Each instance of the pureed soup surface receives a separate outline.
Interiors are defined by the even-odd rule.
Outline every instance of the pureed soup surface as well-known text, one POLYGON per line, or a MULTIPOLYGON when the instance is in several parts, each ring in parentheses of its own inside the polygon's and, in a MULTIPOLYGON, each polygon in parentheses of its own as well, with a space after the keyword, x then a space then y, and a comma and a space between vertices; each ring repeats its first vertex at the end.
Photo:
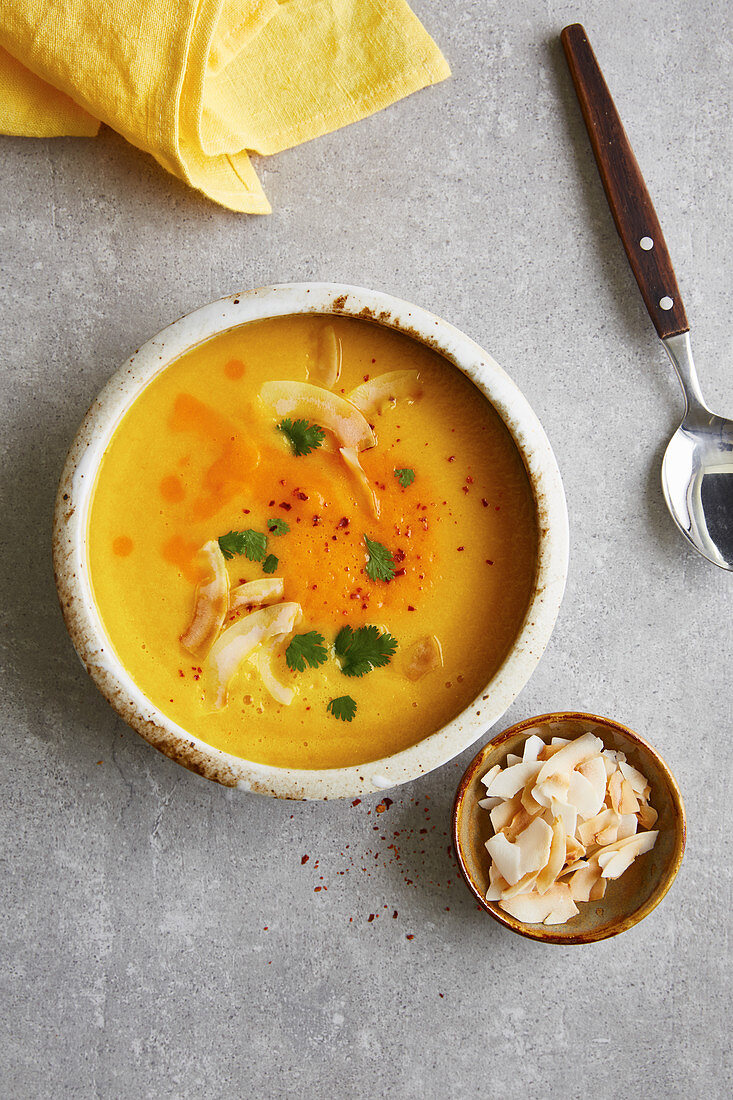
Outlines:
MULTIPOLYGON (((519 453, 495 410, 467 378, 443 358, 410 338, 367 322, 311 315, 252 322, 213 338, 174 362, 146 388, 122 419, 102 460, 89 518, 90 573, 98 608, 117 655, 141 689, 164 714, 204 741, 234 755, 269 765, 309 769, 349 766, 389 755, 413 745, 451 720, 478 694, 501 664, 521 626, 533 588, 537 548, 536 514, 530 485, 519 453), (243 581, 283 578, 283 600, 301 607, 292 631, 261 645, 237 667, 226 688, 212 673, 211 635, 197 652, 183 647, 195 610, 212 612, 204 598, 212 586, 212 555, 201 547, 231 532, 257 532, 244 538, 266 562, 236 552, 227 562, 230 596, 243 581), (262 384, 281 379, 317 384, 339 344, 343 366, 332 393, 344 396, 365 381, 396 370, 418 372, 379 413, 362 400, 378 444, 358 452, 369 486, 348 466, 331 431, 308 454, 295 454, 293 440, 276 426, 285 419, 319 420, 262 403, 262 384), (335 635, 346 625, 356 630, 372 625, 389 661, 360 676, 346 675, 334 650, 335 635), (314 668, 302 659, 303 672, 287 667, 292 637, 315 632, 323 637, 314 668), (372 551, 392 580, 370 579, 365 535, 381 547, 372 551), (278 694, 294 692, 290 705, 277 702, 262 680, 263 661, 280 683, 278 694), (357 704, 351 722, 333 715, 327 705, 346 696, 357 704), (368 493, 371 487, 380 503, 378 519, 368 493)), ((221 631, 258 610, 247 606, 227 613, 221 631)))

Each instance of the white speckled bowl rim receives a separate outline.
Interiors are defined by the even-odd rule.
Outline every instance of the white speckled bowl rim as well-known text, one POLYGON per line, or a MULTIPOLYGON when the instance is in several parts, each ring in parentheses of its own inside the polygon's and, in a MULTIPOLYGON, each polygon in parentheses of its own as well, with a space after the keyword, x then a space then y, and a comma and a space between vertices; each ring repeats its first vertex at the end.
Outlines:
POLYGON ((407 782, 444 764, 470 745, 500 718, 529 679, 551 635, 564 591, 568 557, 567 509, 559 471, 547 437, 525 398, 499 365, 471 339, 445 321, 420 308, 383 293, 340 284, 302 283, 270 286, 232 295, 204 306, 174 322, 137 351, 110 380, 88 412, 71 447, 60 482, 54 515, 53 556, 59 598, 70 637, 87 671, 118 714, 154 746, 184 766, 222 784, 277 797, 315 799, 359 796, 407 782), (539 533, 537 574, 533 595, 518 637, 500 668, 479 695, 454 720, 415 745, 388 757, 355 766, 319 770, 287 769, 249 761, 214 748, 173 722, 144 695, 122 665, 104 628, 92 593, 87 556, 88 517, 99 466, 116 428, 134 400, 171 362, 202 342, 222 332, 253 320, 305 313, 358 317, 400 331, 436 350, 453 363, 486 395, 509 429, 526 465, 535 497, 539 533))

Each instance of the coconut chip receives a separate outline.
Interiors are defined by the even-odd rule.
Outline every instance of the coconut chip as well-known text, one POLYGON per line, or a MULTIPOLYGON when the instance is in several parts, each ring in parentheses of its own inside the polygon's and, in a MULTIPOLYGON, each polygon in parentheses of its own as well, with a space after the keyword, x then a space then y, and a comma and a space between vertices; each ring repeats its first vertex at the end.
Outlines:
POLYGON ((309 375, 314 381, 328 389, 332 389, 340 377, 343 357, 341 340, 336 334, 332 325, 326 325, 319 336, 317 357, 309 375))
POLYGON ((206 557, 211 574, 210 578, 197 587, 192 619, 190 624, 180 639, 181 643, 187 650, 195 655, 205 654, 211 647, 220 631, 229 607, 229 579, 224 557, 217 540, 210 540, 201 549, 201 553, 206 557))
POLYGON ((403 663, 404 674, 410 681, 415 682, 422 678, 423 676, 440 668, 443 664, 442 648, 439 640, 435 634, 423 636, 411 646, 403 663))
POLYGON ((422 388, 418 372, 411 370, 402 370, 384 373, 359 385, 347 395, 349 401, 367 417, 373 417, 380 414, 387 408, 391 408, 400 400, 414 401, 422 395, 422 388))
POLYGON ((304 418, 333 433, 340 448, 354 448, 359 451, 376 446, 376 438, 372 429, 360 410, 343 397, 310 383, 285 380, 265 382, 260 391, 260 397, 264 407, 269 410, 279 420, 285 417, 304 418))
POLYGON ((380 514, 380 502, 365 472, 360 463, 357 447, 340 447, 339 452, 344 462, 355 478, 360 491, 373 515, 378 518, 380 514))

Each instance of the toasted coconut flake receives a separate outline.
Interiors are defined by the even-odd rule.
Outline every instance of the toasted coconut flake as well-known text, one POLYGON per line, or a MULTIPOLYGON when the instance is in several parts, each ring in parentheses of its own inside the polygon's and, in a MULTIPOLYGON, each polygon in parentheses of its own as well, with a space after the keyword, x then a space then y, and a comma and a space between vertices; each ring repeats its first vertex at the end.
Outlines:
POLYGON ((501 900, 508 900, 519 894, 530 892, 533 888, 538 875, 537 871, 527 873, 514 885, 507 885, 501 893, 501 900))
POLYGON ((560 751, 564 746, 561 744, 553 745, 549 744, 545 744, 543 748, 538 753, 538 759, 544 762, 550 759, 560 751))
POLYGON ((543 922, 553 907, 553 897, 549 899, 547 895, 541 896, 534 892, 530 892, 507 899, 501 899, 498 903, 500 908, 523 923, 532 924, 538 924, 543 922))
POLYGON ((492 809, 490 813, 490 818, 492 826, 495 832, 499 832, 508 824, 519 809, 521 805, 521 798, 519 794, 507 800, 502 800, 501 804, 492 809))
POLYGON ((636 768, 624 761, 619 762, 619 769, 622 773, 624 777, 630 784, 635 793, 641 795, 648 784, 646 779, 636 768))
POLYGON ((522 759, 524 763, 536 761, 539 753, 544 746, 542 739, 536 734, 530 734, 524 744, 522 759))
POLYGON ((519 846, 508 841, 503 833, 498 833, 486 841, 486 847, 499 872, 509 885, 515 885, 526 871, 522 867, 522 852, 519 846))
POLYGON ((516 839, 527 827, 534 819, 521 804, 520 807, 510 822, 506 825, 502 831, 506 837, 510 842, 514 842, 516 839))
POLYGON ((271 577, 273 578, 262 578, 241 584, 232 589, 229 594, 229 610, 233 611, 245 606, 252 607, 264 606, 282 600, 284 593, 284 582, 282 578, 271 577))
POLYGON ((531 790, 535 782, 531 779, 526 783, 521 795, 521 803, 530 815, 535 816, 543 812, 543 806, 534 799, 531 790))
POLYGON ((576 807, 579 817, 586 819, 594 817, 602 809, 605 793, 605 789, 599 794, 596 787, 579 771, 573 771, 571 775, 568 790, 567 801, 576 807))
POLYGON ((577 834, 578 838, 586 847, 595 841, 598 834, 602 831, 610 827, 618 828, 620 821, 620 815, 614 810, 608 808, 602 810, 598 815, 584 822, 578 827, 577 834))
POLYGON ((521 874, 538 870, 545 866, 549 859, 553 833, 549 825, 540 818, 535 818, 523 831, 518 834, 515 844, 521 853, 521 874))
POLYGON ((273 667, 273 660, 277 651, 290 634, 279 634, 267 641, 262 642, 255 650, 252 658, 257 668, 266 690, 280 705, 290 706, 296 693, 294 688, 284 685, 277 679, 273 667))
POLYGON ((636 834, 638 827, 638 820, 636 814, 622 815, 617 832, 617 840, 625 839, 636 834))
POLYGON ((557 747, 562 747, 570 743, 570 739, 566 738, 558 737, 552 737, 550 744, 557 747))
POLYGON ((532 892, 509 899, 499 901, 499 906, 511 915, 524 923, 563 923, 578 912, 568 887, 563 884, 556 884, 543 895, 532 892))
MULTIPOLYGON (((435 634, 422 636, 408 649, 403 665, 404 674, 410 681, 415 682, 431 672, 435 671, 443 666, 442 648, 439 640, 435 634)), ((501 769, 496 764, 497 774, 501 769)))
POLYGON ((503 802, 502 799, 494 797, 489 797, 478 800, 478 805, 483 809, 489 811, 503 802))
POLYGON ((557 817, 561 818, 563 822, 563 826, 566 834, 572 836, 576 833, 578 816, 576 807, 561 800, 553 799, 549 810, 550 820, 547 822, 551 824, 553 819, 557 817))
POLYGON ((575 860, 582 859, 586 854, 586 847, 579 842, 576 837, 566 833, 566 858, 569 860, 575 860))
POLYGON ((648 803, 644 802, 640 804, 638 812, 638 819, 639 823, 644 829, 648 830, 652 828, 658 819, 657 811, 648 803))
POLYGON ((546 810, 550 810, 554 801, 563 801, 562 799, 558 800, 553 800, 553 798, 545 795, 540 788, 535 785, 533 779, 528 785, 530 789, 531 796, 538 804, 546 810))
POLYGON ((314 365, 309 374, 319 384, 329 389, 333 387, 340 377, 342 366, 342 343, 331 324, 324 327, 319 335, 317 357, 314 365))
POLYGON ((500 764, 494 764, 481 780, 485 787, 489 787, 494 777, 500 773, 501 769, 500 764))
POLYGON ((513 766, 519 764, 523 762, 523 757, 517 755, 512 753, 508 753, 506 760, 506 766, 513 766))
POLYGON ((621 795, 619 803, 619 811, 622 815, 631 814, 636 814, 639 808, 639 802, 629 781, 625 777, 621 783, 621 795))
POLYGON ((562 820, 558 817, 554 821, 552 827, 552 836, 548 860, 544 867, 540 871, 537 877, 535 888, 538 893, 543 894, 553 885, 558 878, 566 860, 566 835, 562 820))
POLYGON ((486 894, 486 901, 498 901, 501 897, 504 890, 509 888, 509 885, 503 877, 499 873, 492 861, 489 865, 489 880, 490 884, 486 894))
POLYGON ((580 857, 579 859, 574 859, 565 866, 558 877, 560 879, 566 879, 566 877, 579 869, 589 866, 589 861, 580 857))
POLYGON ((551 806, 553 799, 567 803, 568 799, 567 797, 570 780, 570 773, 560 772, 546 778, 542 783, 538 782, 532 790, 533 795, 538 801, 549 800, 551 806))
POLYGON ((607 880, 602 877, 599 877, 590 892, 589 901, 595 901, 603 899, 605 895, 607 884, 607 880))
POLYGON ((382 413, 385 408, 394 406, 399 399, 413 401, 421 396, 422 390, 418 372, 410 370, 401 370, 382 374, 361 384, 348 394, 348 400, 354 405, 367 417, 373 417, 382 413))
POLYGON ((378 519, 380 513, 380 502, 360 463, 357 448, 353 447, 341 447, 339 452, 343 460, 355 478, 362 494, 372 514, 378 519))
POLYGON ((601 876, 601 870, 597 862, 592 861, 577 869, 569 880, 568 883, 574 902, 586 902, 590 900, 591 891, 601 876))
POLYGON ((528 762, 514 765, 505 769, 498 774, 487 788, 486 793, 507 798, 511 798, 519 792, 529 780, 536 776, 541 766, 540 762, 528 762))
POLYGON ((569 783, 570 772, 599 752, 602 748, 602 741, 590 732, 563 746, 551 759, 545 762, 538 776, 538 784, 542 785, 551 777, 559 775, 567 776, 567 782, 569 783))
POLYGON ((211 540, 202 547, 201 553, 207 557, 212 574, 211 578, 198 586, 191 623, 180 639, 181 643, 188 651, 197 656, 206 653, 214 642, 223 624, 229 605, 229 579, 224 557, 217 540, 211 540))
POLYGON ((602 878, 609 880, 613 880, 621 876, 635 860, 635 854, 631 851, 623 851, 613 853, 610 857, 604 864, 602 872, 602 878))
POLYGON ((566 923, 569 919, 578 914, 579 910, 575 902, 569 889, 566 887, 568 893, 563 893, 555 899, 554 906, 543 922, 546 926, 566 923))
POLYGON ((586 778, 593 788, 598 799, 598 812, 603 804, 605 797, 607 781, 607 777, 605 767, 601 756, 596 756, 578 766, 578 772, 586 778))
POLYGON ((614 854, 622 851, 627 852, 633 852, 634 856, 644 854, 653 848, 659 831, 645 831, 617 841, 605 847, 597 856, 599 865, 603 868, 614 854))
POLYGON ((345 398, 309 383, 283 380, 264 383, 260 392, 260 397, 265 407, 270 408, 278 420, 285 418, 304 418, 333 433, 342 448, 354 448, 359 451, 376 446, 376 437, 361 411, 345 398))
POLYGON ((611 776, 608 782, 608 794, 611 806, 617 813, 621 813, 620 804, 621 806, 622 792, 621 787, 623 780, 623 776, 618 767, 611 776))
POLYGON ((300 604, 290 602, 272 605, 244 616, 223 632, 210 651, 206 660, 206 673, 212 687, 212 694, 215 707, 220 708, 226 705, 230 683, 240 664, 252 654, 258 644, 278 634, 286 634, 292 631, 301 612, 300 604))

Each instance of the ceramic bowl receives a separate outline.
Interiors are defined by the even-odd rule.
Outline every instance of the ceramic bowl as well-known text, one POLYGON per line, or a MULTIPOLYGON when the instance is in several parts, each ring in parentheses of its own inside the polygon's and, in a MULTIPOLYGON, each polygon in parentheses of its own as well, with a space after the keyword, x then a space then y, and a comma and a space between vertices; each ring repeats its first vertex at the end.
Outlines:
POLYGON ((266 794, 297 799, 348 797, 389 788, 436 768, 465 749, 500 717, 530 677, 550 637, 562 597, 567 569, 568 534, 566 504, 557 465, 542 427, 519 390, 492 358, 467 336, 429 312, 385 294, 342 285, 312 283, 272 286, 232 295, 181 318, 140 348, 115 374, 90 409, 71 448, 60 482, 54 518, 54 563, 59 598, 70 636, 88 672, 118 713, 148 741, 176 761, 214 781, 266 794), (91 590, 87 557, 87 523, 98 467, 117 425, 144 388, 171 363, 200 342, 250 321, 295 314, 351 316, 400 331, 439 352, 465 373, 493 404, 515 440, 528 472, 536 503, 539 537, 536 582, 525 620, 505 661, 477 698, 450 723, 407 750, 358 766, 324 770, 295 770, 258 764, 214 749, 171 721, 145 697, 119 661, 102 624, 91 590))
POLYGON ((652 911, 665 896, 678 872, 684 854, 686 829, 684 805, 678 786, 668 766, 655 749, 636 733, 612 720, 585 713, 563 712, 528 719, 501 733, 480 750, 469 766, 458 788, 453 810, 453 840, 459 864, 467 885, 483 909, 504 926, 526 937, 548 943, 568 945, 588 943, 616 935, 634 926, 652 911), (659 835, 652 851, 638 858, 620 878, 609 883, 602 901, 579 903, 579 913, 563 925, 524 924, 500 909, 496 902, 487 902, 489 856, 484 845, 491 833, 489 814, 477 804, 484 795, 483 776, 497 763, 503 766, 508 752, 521 754, 520 747, 530 732, 536 732, 547 742, 553 737, 575 738, 588 731, 594 732, 610 748, 624 752, 629 762, 641 771, 651 784, 650 804, 657 810, 659 835))

